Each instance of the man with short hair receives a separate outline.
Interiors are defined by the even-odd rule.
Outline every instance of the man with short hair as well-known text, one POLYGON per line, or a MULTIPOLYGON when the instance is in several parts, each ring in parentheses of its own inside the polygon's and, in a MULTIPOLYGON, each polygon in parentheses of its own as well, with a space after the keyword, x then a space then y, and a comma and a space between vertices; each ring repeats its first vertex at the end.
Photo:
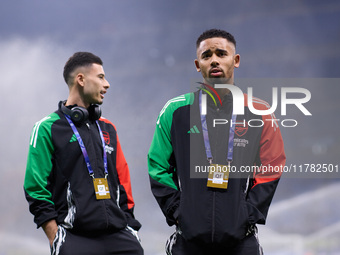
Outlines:
POLYGON ((134 205, 131 189, 129 170, 120 145, 115 126, 109 121, 101 116, 100 106, 110 85, 105 77, 102 60, 90 52, 78 52, 69 58, 64 68, 64 77, 69 89, 68 99, 60 102, 56 111, 36 123, 32 131, 30 142, 24 186, 26 198, 29 203, 30 212, 34 215, 34 220, 38 228, 42 227, 50 242, 51 254, 55 255, 116 254, 144 254, 136 232, 142 226, 134 217, 133 211, 134 205))
MULTIPOLYGON (((250 111, 246 103, 244 107, 244 115, 235 115, 233 111, 233 95, 226 87, 215 88, 216 83, 234 85, 234 69, 240 66, 240 55, 236 53, 236 41, 231 34, 222 30, 212 29, 205 32, 197 38, 195 68, 202 74, 203 80, 198 91, 180 96, 168 101, 160 112, 151 146, 148 155, 148 166, 152 191, 164 214, 169 225, 176 225, 176 232, 168 239, 166 247, 167 254, 180 255, 194 254, 199 255, 258 255, 263 253, 258 241, 256 224, 264 224, 270 204, 276 189, 281 173, 261 171, 261 166, 283 166, 285 162, 285 154, 280 130, 276 125, 270 126, 275 122, 270 115, 261 116, 264 124, 262 127, 251 127, 247 125, 248 120, 260 117, 250 111), (258 166, 259 172, 242 173, 241 169, 246 166, 258 166), (215 120, 229 120, 226 125, 213 125, 215 120), (202 170, 201 176, 195 176, 197 170, 202 170)), ((263 101, 255 100, 254 107, 258 109, 267 109, 263 101)), ((247 95, 243 95, 247 103, 247 95)))

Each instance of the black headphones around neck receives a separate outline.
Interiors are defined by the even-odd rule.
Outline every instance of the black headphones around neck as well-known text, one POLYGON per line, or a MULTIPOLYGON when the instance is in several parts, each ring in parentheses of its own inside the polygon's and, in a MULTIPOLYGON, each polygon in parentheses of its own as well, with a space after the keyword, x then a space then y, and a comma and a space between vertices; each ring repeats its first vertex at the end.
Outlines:
POLYGON ((85 121, 89 119, 89 120, 94 121, 98 120, 101 116, 101 109, 99 105, 95 104, 91 104, 89 108, 87 109, 83 107, 77 106, 72 107, 71 109, 65 106, 66 101, 62 101, 64 102, 61 102, 61 109, 63 113, 71 117, 71 120, 75 123, 80 123, 85 121))

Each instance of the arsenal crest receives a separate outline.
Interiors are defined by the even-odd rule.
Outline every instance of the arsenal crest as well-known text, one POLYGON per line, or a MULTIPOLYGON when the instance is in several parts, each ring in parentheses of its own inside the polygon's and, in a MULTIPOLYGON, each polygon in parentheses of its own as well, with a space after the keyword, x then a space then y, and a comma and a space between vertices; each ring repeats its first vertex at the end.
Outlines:
POLYGON ((105 143, 108 144, 110 144, 110 137, 108 132, 104 131, 102 131, 105 143))
POLYGON ((235 128, 235 132, 238 137, 241 137, 247 133, 248 129, 248 123, 246 122, 242 122, 244 123, 236 123, 235 128))

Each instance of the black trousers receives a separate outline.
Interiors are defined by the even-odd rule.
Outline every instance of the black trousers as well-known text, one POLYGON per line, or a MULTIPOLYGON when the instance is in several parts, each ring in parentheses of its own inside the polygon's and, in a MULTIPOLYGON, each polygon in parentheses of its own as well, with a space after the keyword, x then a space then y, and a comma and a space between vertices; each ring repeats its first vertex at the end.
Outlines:
POLYGON ((250 234, 238 243, 235 247, 229 248, 216 244, 212 244, 208 245, 203 243, 196 243, 185 240, 182 236, 178 230, 168 239, 166 246, 166 254, 169 255, 262 255, 263 253, 262 249, 258 242, 257 233, 250 234))
POLYGON ((59 226, 58 232, 53 244, 51 248, 51 254, 54 255, 124 255, 143 255, 144 253, 140 243, 136 234, 133 230, 127 228, 122 230, 118 232, 101 234, 100 235, 90 236, 77 235, 59 226))

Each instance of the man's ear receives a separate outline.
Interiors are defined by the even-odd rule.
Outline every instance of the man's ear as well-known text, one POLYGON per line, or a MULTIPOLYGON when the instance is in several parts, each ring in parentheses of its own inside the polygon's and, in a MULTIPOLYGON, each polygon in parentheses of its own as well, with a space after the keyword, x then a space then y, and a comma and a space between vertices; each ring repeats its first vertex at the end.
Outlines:
POLYGON ((234 57, 234 67, 237 68, 239 67, 240 63, 240 55, 238 54, 237 53, 234 57))
POLYGON ((199 64, 199 62, 196 58, 195 61, 194 61, 197 72, 200 72, 201 70, 199 64))
POLYGON ((78 73, 75 78, 76 82, 77 83, 81 86, 84 86, 84 74, 82 73, 78 73))

